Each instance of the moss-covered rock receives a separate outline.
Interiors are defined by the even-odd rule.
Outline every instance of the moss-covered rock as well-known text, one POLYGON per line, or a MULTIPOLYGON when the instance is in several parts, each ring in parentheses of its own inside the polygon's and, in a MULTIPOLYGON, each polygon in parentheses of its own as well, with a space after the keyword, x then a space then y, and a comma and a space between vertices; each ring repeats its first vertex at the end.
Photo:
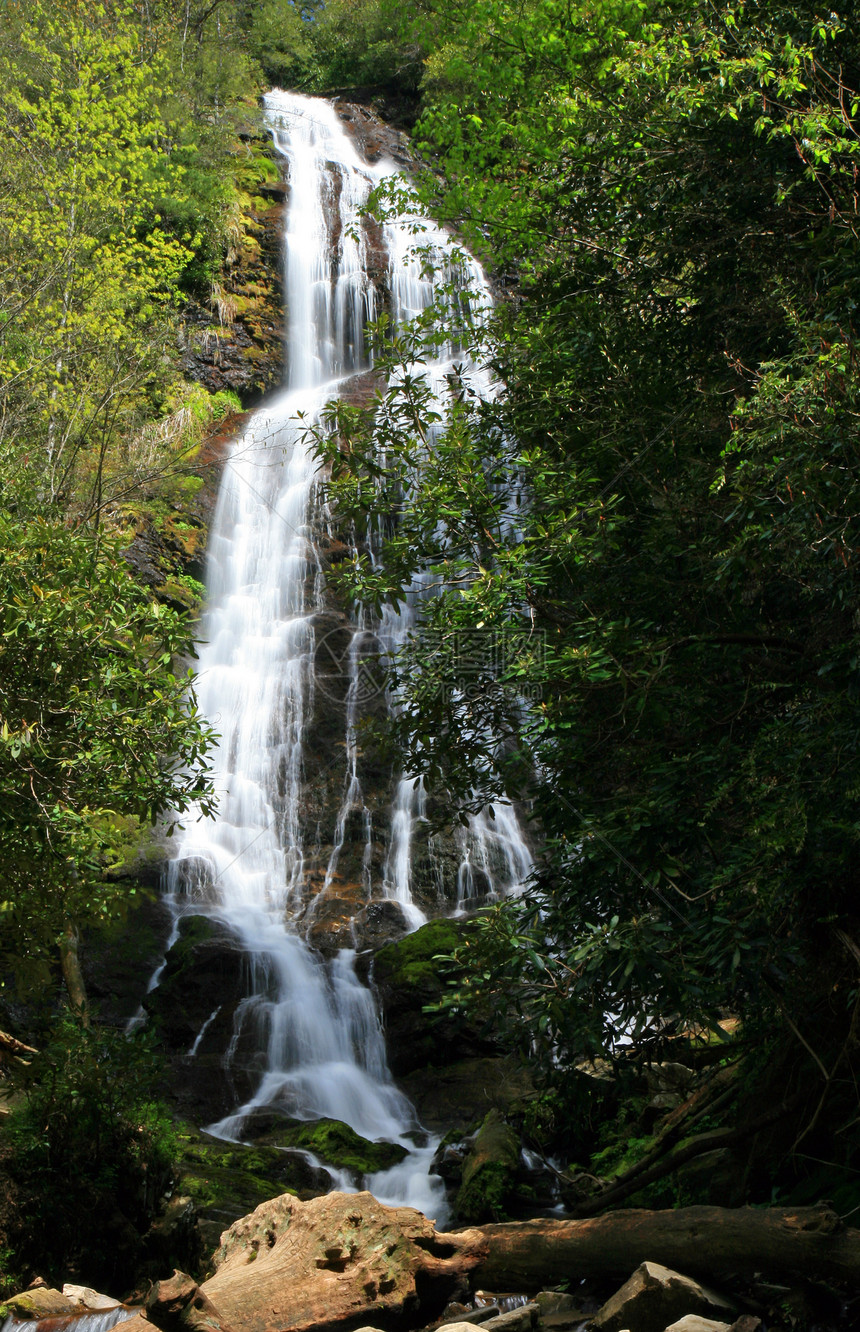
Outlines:
POLYGON ((38 1288, 13 1295, 4 1301, 4 1306, 8 1314, 23 1320, 32 1320, 34 1325, 44 1319, 52 1319, 81 1312, 80 1308, 58 1290, 50 1288, 38 1288))
POLYGON ((520 1145, 516 1133, 504 1120, 498 1110, 494 1109, 489 1112, 474 1139, 463 1164, 462 1182, 456 1196, 455 1211, 458 1219, 467 1224, 506 1220, 506 1207, 516 1194, 516 1181, 520 1163, 520 1145))
POLYGON ((285 188, 270 139, 258 122, 256 132, 249 133, 241 149, 242 161, 237 160, 237 178, 244 188, 237 201, 233 240, 226 254, 208 303, 190 300, 183 311, 181 342, 182 366, 187 377, 204 384, 212 393, 228 390, 237 394, 245 406, 252 406, 283 381, 283 331, 282 241, 285 188))
POLYGON ((480 1020, 467 1020, 463 1015, 426 1011, 441 1000, 445 991, 445 975, 438 959, 453 952, 471 927, 468 921, 442 919, 429 922, 416 931, 380 949, 373 962, 373 979, 383 1017, 389 1063, 394 1074, 400 1076, 428 1066, 434 1067, 496 1053, 498 1048, 492 1036, 485 1031, 480 1020))
POLYGON ((208 1257, 217 1246, 221 1233, 235 1221, 253 1211, 260 1203, 289 1192, 303 1200, 325 1194, 332 1185, 327 1171, 313 1167, 301 1153, 280 1150, 276 1147, 223 1143, 185 1125, 179 1136, 181 1150, 178 1162, 179 1190, 192 1199, 197 1211, 205 1251, 208 1257))
POLYGON ((285 1124, 267 1132, 257 1139, 255 1145, 297 1148, 312 1153, 322 1161, 337 1168, 350 1171, 358 1180, 364 1175, 387 1169, 400 1163, 407 1156, 407 1150, 401 1145, 389 1142, 372 1142, 362 1137, 347 1125, 337 1120, 323 1119, 315 1121, 285 1124))
MULTIPOLYGON (((123 1026, 137 1013, 145 996, 150 978, 164 956, 172 925, 170 912, 159 897, 146 886, 129 886, 127 907, 121 918, 87 930, 82 941, 81 960, 88 993, 101 1020, 115 1026, 123 1026)), ((148 863, 156 874, 160 862, 156 857, 149 863, 142 852, 130 862, 137 868, 135 877, 143 878, 148 863)))

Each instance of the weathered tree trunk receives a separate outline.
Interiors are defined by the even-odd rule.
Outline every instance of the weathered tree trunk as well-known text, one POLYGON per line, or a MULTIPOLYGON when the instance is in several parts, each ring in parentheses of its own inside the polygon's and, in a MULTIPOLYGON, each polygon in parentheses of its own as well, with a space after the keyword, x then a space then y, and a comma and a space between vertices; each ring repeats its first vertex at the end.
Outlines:
POLYGON ((271 1332, 275 1329, 307 1332, 378 1323, 419 1326, 429 1322, 454 1295, 467 1293, 469 1275, 486 1254, 486 1243, 479 1229, 449 1235, 436 1233, 433 1223, 412 1208, 390 1208, 363 1192, 355 1195, 331 1194, 302 1203, 288 1194, 264 1204, 225 1233, 215 1260, 217 1273, 200 1288, 234 1332, 271 1332))
POLYGON ((759 1272, 776 1276, 826 1277, 860 1284, 860 1230, 845 1228, 837 1214, 825 1204, 805 1208, 731 1209, 701 1206, 662 1211, 622 1210, 583 1220, 537 1220, 482 1226, 482 1232, 488 1244, 488 1257, 480 1264, 480 1281, 488 1288, 535 1290, 564 1280, 589 1275, 629 1275, 641 1262, 650 1260, 702 1278, 759 1272))
MULTIPOLYGON (((197 1327, 187 1316, 200 1314, 232 1332, 344 1332, 362 1325, 401 1329, 429 1324, 451 1298, 464 1296, 470 1288, 531 1291, 587 1275, 626 1279, 643 1260, 657 1262, 694 1277, 713 1278, 758 1272, 779 1277, 825 1277, 860 1285, 860 1230, 848 1229, 827 1205, 796 1209, 691 1207, 667 1211, 619 1211, 598 1218, 568 1221, 543 1219, 486 1226, 445 1234, 414 1209, 385 1207, 366 1192, 354 1195, 332 1194, 303 1203, 288 1194, 266 1203, 227 1230, 215 1258, 216 1274, 198 1289, 187 1277, 176 1325, 163 1315, 175 1293, 171 1282, 152 1300, 152 1316, 160 1327, 197 1327)), ((124 1325, 124 1332, 144 1332, 154 1324, 140 1316, 124 1325)))
POLYGON ((90 1025, 88 1004, 86 990, 78 954, 78 936, 76 928, 71 921, 67 921, 63 932, 58 940, 62 974, 64 979, 72 1009, 86 1027, 90 1025))
POLYGON ((33 1055, 39 1053, 36 1049, 27 1045, 4 1031, 0 1031, 0 1061, 4 1058, 15 1058, 23 1062, 29 1062, 23 1059, 23 1055, 33 1055))

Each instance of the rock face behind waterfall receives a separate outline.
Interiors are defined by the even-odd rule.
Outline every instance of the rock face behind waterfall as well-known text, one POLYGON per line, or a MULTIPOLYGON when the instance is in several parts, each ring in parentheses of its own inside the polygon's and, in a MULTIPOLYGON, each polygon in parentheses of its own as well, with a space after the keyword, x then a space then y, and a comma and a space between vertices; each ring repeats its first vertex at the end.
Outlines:
MULTIPOLYGON (((264 1190, 296 1189, 304 1198, 329 1187, 370 1187, 387 1201, 413 1204, 441 1216, 456 1190, 429 1173, 439 1130, 475 1135, 489 1113, 528 1093, 528 1081, 475 1025, 425 1013, 442 992, 436 957, 453 949, 464 925, 439 918, 466 914, 516 888, 529 871, 531 855, 511 807, 443 833, 431 823, 429 799, 396 759, 368 740, 369 727, 395 707, 380 659, 395 654, 421 616, 420 602, 375 616, 354 611, 333 590, 332 572, 343 561, 368 552, 327 510, 307 429, 333 395, 364 405, 380 385, 364 344, 365 324, 384 309, 399 330, 439 295, 470 284, 475 310, 490 299, 478 265, 457 255, 447 234, 430 222, 424 236, 445 280, 439 285, 414 250, 414 221, 375 223, 363 209, 371 191, 408 159, 405 142, 361 109, 276 91, 265 100, 281 175, 252 200, 243 243, 225 267, 217 329, 190 311, 186 331, 186 370, 214 390, 228 387, 263 404, 201 450, 195 576, 203 575, 199 533, 208 528, 207 601, 198 650, 198 702, 220 737, 212 760, 221 804, 216 820, 188 820, 173 841, 163 900, 170 911, 160 964, 136 967, 146 993, 125 994, 113 1017, 149 1022, 165 1054, 165 1080, 181 1117, 221 1140, 218 1150, 191 1133, 182 1172, 208 1231, 243 1214, 264 1190), (333 1158, 329 1144, 348 1130, 362 1142, 363 1171, 333 1158), (298 1140, 289 1127, 309 1121, 335 1125, 323 1148, 298 1140), (283 1146, 292 1155, 280 1165, 273 1156, 283 1146)), ((453 346, 428 368, 432 393, 447 393, 453 346)), ((144 578, 161 556, 139 540, 128 554, 144 578)), ((95 990, 110 995, 110 966, 90 973, 95 990)), ((130 917, 128 933, 132 938, 145 912, 130 917)), ((472 317, 466 300, 455 317, 472 317)))

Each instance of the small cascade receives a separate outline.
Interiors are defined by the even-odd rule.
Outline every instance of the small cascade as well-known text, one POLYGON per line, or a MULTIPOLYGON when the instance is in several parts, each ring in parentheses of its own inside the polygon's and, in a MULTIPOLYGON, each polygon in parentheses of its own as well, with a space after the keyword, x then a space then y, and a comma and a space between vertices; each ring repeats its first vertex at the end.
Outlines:
POLYGON ((59 1315, 35 1320, 31 1318, 19 1318, 14 1314, 10 1314, 0 1325, 0 1332, 42 1332, 112 1332, 112 1329, 133 1318, 141 1312, 139 1308, 120 1305, 108 1310, 98 1311, 87 1311, 76 1314, 59 1315))
MULTIPOLYGON (((445 1212, 441 1182, 427 1172, 436 1143, 420 1130, 412 1106, 392 1081, 373 995, 356 973, 354 948, 342 947, 325 956, 308 941, 332 893, 352 894, 356 911, 371 900, 396 900, 407 929, 427 919, 414 900, 413 841, 425 818, 423 789, 405 774, 392 774, 387 796, 372 795, 358 759, 364 658, 374 647, 395 653, 420 616, 420 596, 398 616, 386 615, 381 624, 349 620, 326 604, 324 526, 315 490, 317 467, 305 431, 347 379, 369 368, 362 335, 380 300, 368 273, 368 229, 361 212, 372 188, 396 171, 393 163, 363 163, 331 104, 277 90, 266 97, 266 112, 288 182, 284 253, 287 375, 284 391, 256 414, 229 454, 212 525, 207 576, 208 604, 199 652, 198 703, 221 737, 214 759, 220 810, 216 819, 190 820, 170 868, 167 898, 178 924, 184 915, 207 915, 240 942, 247 965, 248 995, 235 1011, 232 1038, 223 1055, 228 1068, 249 1036, 263 1058, 253 1095, 208 1128, 215 1136, 240 1141, 251 1116, 262 1109, 300 1120, 338 1118, 367 1139, 397 1141, 410 1152, 402 1164, 365 1181, 382 1201, 411 1204, 442 1220, 445 1212), (340 668, 340 697, 333 702, 324 666, 334 643, 340 668), (323 738, 334 758, 323 762, 323 738)), ((457 834, 460 874, 449 886, 445 910, 456 911, 468 897, 502 895, 520 884, 530 869, 528 850, 514 812, 509 807, 492 821, 481 814, 457 834)), ((429 304, 435 292, 407 221, 384 225, 392 322, 400 327, 429 304)), ((459 271, 447 235, 429 223, 421 242, 432 247, 449 276, 459 271)), ((480 269, 470 260, 462 281, 478 293, 477 306, 489 300, 480 269)), ((214 1010, 186 1056, 193 1058, 220 1010, 214 1010)), ((454 349, 431 372, 441 387, 454 349)))

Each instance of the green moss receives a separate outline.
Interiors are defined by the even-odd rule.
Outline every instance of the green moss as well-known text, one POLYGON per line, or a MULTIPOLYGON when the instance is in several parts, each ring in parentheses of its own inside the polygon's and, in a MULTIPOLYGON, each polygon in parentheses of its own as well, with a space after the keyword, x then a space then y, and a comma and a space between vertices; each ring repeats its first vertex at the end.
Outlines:
POLYGON ((403 1160, 408 1152, 400 1145, 387 1142, 371 1142, 363 1138, 347 1125, 335 1120, 319 1120, 289 1125, 267 1135, 267 1142, 298 1148, 311 1152, 326 1164, 351 1171, 358 1175, 364 1175, 389 1168, 403 1160))
POLYGON ((423 986, 429 981, 436 981, 439 969, 437 957, 451 954, 462 940, 464 929, 463 924, 447 920, 437 920, 429 922, 416 931, 399 940, 386 945, 377 953, 374 962, 374 978, 378 981, 403 986, 423 986))
POLYGON ((455 1208, 458 1218, 468 1224, 506 1220, 505 1207, 515 1190, 515 1181, 519 1165, 520 1147, 517 1135, 498 1110, 494 1109, 488 1113, 475 1138, 464 1164, 462 1184, 457 1194, 455 1208))
POLYGON ((194 960, 194 951, 197 946, 210 940, 215 932, 215 927, 209 918, 202 916, 187 916, 179 923, 179 934, 168 955, 166 973, 173 975, 187 966, 194 960))
POLYGON ((608 1178, 622 1174, 643 1158, 653 1146, 655 1140, 653 1135, 644 1137, 628 1136, 612 1140, 610 1144, 592 1156, 590 1166, 591 1172, 608 1178))
POLYGON ((457 1195, 456 1210, 459 1220, 468 1224, 485 1223, 489 1221, 502 1221, 506 1219, 505 1205, 510 1193, 510 1173, 504 1165, 496 1163, 486 1165, 469 1183, 462 1186, 457 1195))

